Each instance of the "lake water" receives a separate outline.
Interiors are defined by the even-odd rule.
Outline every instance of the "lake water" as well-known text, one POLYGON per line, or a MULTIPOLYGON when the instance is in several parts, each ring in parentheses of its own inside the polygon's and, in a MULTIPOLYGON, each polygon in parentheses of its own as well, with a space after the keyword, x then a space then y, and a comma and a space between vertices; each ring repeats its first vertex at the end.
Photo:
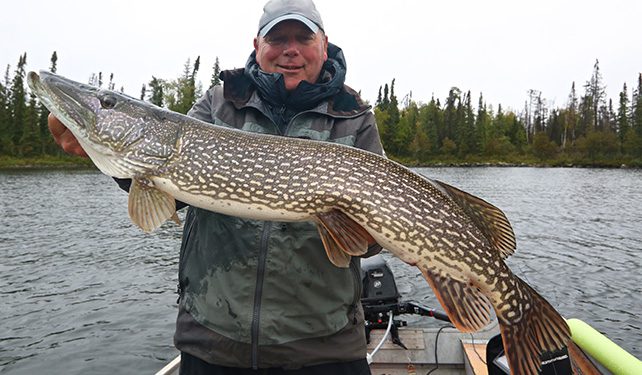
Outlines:
MULTIPOLYGON (((131 224, 127 214, 127 197, 110 178, 94 171, 5 171, 0 173, 0 338, 0 373, 17 374, 52 373, 80 374, 153 373, 177 354, 172 344, 176 304, 177 266, 181 229, 170 222, 152 234, 145 234, 131 224)), ((514 227, 519 249, 508 261, 513 271, 532 285, 565 316, 579 318, 589 323, 637 357, 642 358, 642 194, 642 170, 517 168, 431 168, 418 171, 479 196, 503 209, 514 227)), ((433 307, 439 307, 426 283, 415 269, 390 258, 403 297, 433 307)), ((409 319, 411 324, 424 324, 416 319, 409 319)))

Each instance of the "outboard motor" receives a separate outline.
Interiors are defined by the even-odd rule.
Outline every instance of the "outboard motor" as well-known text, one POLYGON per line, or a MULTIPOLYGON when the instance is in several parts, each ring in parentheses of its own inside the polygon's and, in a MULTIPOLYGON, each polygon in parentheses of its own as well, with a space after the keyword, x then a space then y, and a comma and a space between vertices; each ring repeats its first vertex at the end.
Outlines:
MULTIPOLYGON (((376 255, 369 258, 361 259, 363 289, 361 300, 365 318, 366 339, 370 342, 370 330, 375 329, 385 329, 389 324, 389 317, 404 314, 414 314, 424 316, 430 316, 445 321, 450 322, 446 314, 419 305, 412 302, 401 302, 394 275, 382 255, 376 255)), ((393 319, 390 330, 392 342, 406 349, 406 348, 399 338, 397 327, 407 326, 407 321, 393 319)))
POLYGON ((400 298, 395 281, 394 276, 387 263, 381 255, 376 255, 369 258, 365 258, 361 260, 363 291, 361 298, 362 306, 367 307, 381 305, 397 304, 400 298))

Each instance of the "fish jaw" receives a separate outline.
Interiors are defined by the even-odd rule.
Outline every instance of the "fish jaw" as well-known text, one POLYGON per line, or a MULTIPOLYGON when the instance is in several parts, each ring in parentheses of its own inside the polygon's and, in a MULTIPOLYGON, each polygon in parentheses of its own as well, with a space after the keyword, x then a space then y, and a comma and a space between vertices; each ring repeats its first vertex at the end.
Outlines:
POLYGON ((104 173, 110 176, 120 178, 131 178, 138 175, 150 175, 167 162, 168 158, 174 153, 176 145, 177 125, 161 121, 161 109, 118 92, 103 89, 80 83, 46 71, 40 71, 39 75, 34 72, 28 73, 27 80, 29 87, 54 116, 58 118, 73 134, 95 165, 104 173))
POLYGON ((47 109, 57 118, 78 138, 87 138, 88 130, 92 128, 96 122, 96 113, 101 104, 94 93, 98 90, 91 86, 80 84, 63 77, 44 71, 40 71, 40 75, 34 72, 29 72, 27 76, 27 82, 30 89, 40 100, 47 109))

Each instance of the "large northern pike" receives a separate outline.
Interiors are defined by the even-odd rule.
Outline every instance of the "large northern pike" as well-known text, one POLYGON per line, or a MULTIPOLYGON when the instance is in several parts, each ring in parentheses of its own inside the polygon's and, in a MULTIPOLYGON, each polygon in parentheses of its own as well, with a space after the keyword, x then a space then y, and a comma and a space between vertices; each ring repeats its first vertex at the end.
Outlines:
POLYGON ((444 183, 423 177, 399 164, 373 153, 337 144, 251 133, 210 124, 165 110, 122 94, 78 83, 48 72, 28 74, 28 85, 47 108, 70 129, 98 168, 109 176, 133 179, 129 195, 129 211, 132 221, 146 231, 151 231, 175 215, 175 200, 209 210, 240 217, 273 221, 315 221, 328 256, 335 265, 346 267, 351 257, 366 253, 370 236, 402 260, 420 269, 454 325, 463 332, 476 331, 489 323, 491 306, 495 309, 510 366, 514 374, 537 374, 542 353, 564 348, 571 334, 563 318, 539 294, 511 272, 503 260, 515 251, 514 233, 503 212, 489 203, 444 183))

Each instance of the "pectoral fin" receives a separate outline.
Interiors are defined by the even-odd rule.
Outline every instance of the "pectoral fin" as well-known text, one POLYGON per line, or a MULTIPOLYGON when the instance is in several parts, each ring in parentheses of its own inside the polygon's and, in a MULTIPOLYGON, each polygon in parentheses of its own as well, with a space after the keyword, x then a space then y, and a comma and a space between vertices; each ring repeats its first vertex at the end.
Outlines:
POLYGON ((175 199, 170 195, 155 188, 150 180, 142 179, 133 179, 129 193, 128 209, 131 220, 145 232, 150 232, 156 229, 167 220, 171 219, 180 223, 176 214, 175 199))
POLYGON ((340 267, 347 267, 351 256, 359 256, 365 254, 368 249, 368 243, 371 238, 370 234, 359 224, 353 220, 344 213, 338 210, 333 210, 328 212, 317 215, 318 228, 326 250, 331 261, 336 265, 340 267))
POLYGON ((342 268, 348 268, 351 258, 351 256, 343 251, 323 225, 319 224, 317 227, 329 260, 336 266, 342 268))

